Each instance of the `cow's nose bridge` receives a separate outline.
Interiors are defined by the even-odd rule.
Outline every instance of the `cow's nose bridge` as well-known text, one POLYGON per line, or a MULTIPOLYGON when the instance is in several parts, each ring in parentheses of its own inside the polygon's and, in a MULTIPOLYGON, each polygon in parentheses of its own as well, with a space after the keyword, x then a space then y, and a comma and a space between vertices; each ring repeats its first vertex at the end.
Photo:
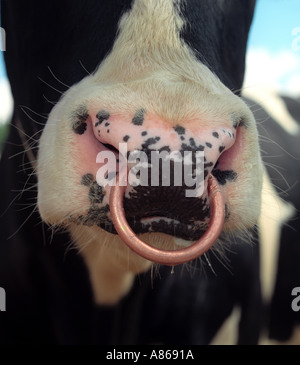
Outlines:
POLYGON ((177 151, 203 151, 210 156, 212 150, 218 155, 232 146, 235 140, 236 134, 236 128, 230 122, 222 123, 215 122, 208 125, 200 120, 196 127, 189 128, 189 122, 185 121, 180 125, 176 125, 171 121, 164 121, 157 118, 146 118, 142 108, 131 118, 126 118, 112 115, 108 112, 104 111, 100 111, 97 115, 91 118, 95 137, 103 144, 113 146, 116 150, 120 150, 119 145, 126 142, 128 151, 139 150, 147 151, 152 150, 172 152, 177 151))

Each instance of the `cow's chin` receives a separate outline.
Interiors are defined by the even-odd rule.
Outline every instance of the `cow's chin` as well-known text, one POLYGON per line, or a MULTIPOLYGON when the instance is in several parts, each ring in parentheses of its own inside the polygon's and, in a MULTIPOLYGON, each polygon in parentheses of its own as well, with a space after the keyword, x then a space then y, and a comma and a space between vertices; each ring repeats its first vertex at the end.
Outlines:
MULTIPOLYGON (((145 259, 139 256, 130 249, 126 245, 117 234, 110 233, 97 226, 88 227, 78 225, 70 224, 68 229, 78 250, 85 256, 85 253, 93 251, 95 256, 106 257, 107 263, 110 263, 112 268, 126 270, 136 274, 144 271, 149 268, 152 263, 145 259)), ((187 240, 162 232, 146 232, 138 234, 138 237, 150 245, 156 248, 166 250, 176 250, 181 248, 190 246, 195 241, 191 240, 187 240)))
MULTIPOLYGON (((199 222, 195 225, 164 217, 146 217, 133 220, 128 220, 129 225, 137 236, 145 242, 154 247, 164 250, 174 250, 189 246, 199 239, 205 232, 208 225, 207 223, 199 222)), ((119 236, 112 223, 109 225, 106 223, 102 225, 87 226, 69 223, 67 225, 68 229, 71 233, 76 232, 83 234, 89 233, 89 240, 85 240, 83 243, 84 247, 89 242, 97 242, 98 245, 102 245, 106 248, 113 246, 118 242, 123 242, 119 236)), ((81 245, 81 240, 76 239, 76 245, 80 247, 81 245)))
MULTIPOLYGON (((151 268, 152 263, 138 255, 128 248, 118 235, 110 233, 96 226, 89 227, 70 223, 68 228, 74 243, 86 263, 90 278, 96 303, 102 305, 112 305, 116 303, 127 294, 132 286, 136 274, 144 273, 151 268)), ((142 240, 155 247, 172 250, 180 247, 173 236, 162 233, 154 232, 139 235, 142 240)))

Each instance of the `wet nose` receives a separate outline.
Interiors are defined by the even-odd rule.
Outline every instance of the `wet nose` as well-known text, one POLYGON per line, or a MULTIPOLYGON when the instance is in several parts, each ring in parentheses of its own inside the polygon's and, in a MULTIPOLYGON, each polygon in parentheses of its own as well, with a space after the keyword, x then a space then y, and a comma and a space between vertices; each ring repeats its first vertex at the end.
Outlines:
POLYGON ((223 125, 212 128, 195 127, 190 129, 186 126, 178 125, 173 126, 159 119, 146 117, 144 109, 139 109, 130 122, 121 117, 111 115, 104 111, 100 111, 93 119, 93 129, 95 137, 104 145, 115 153, 120 167, 125 165, 128 172, 128 185, 125 197, 134 199, 138 197, 145 201, 151 200, 156 210, 167 203, 172 206, 176 203, 181 204, 187 197, 198 198, 204 195, 207 187, 207 179, 222 154, 234 144, 236 129, 223 125))

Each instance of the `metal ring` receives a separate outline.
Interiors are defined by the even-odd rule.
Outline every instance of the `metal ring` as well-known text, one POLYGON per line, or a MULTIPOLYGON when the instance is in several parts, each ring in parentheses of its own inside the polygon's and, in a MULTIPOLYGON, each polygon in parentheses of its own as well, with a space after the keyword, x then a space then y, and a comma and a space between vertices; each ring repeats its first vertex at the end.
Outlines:
POLYGON ((120 186, 118 178, 115 186, 111 186, 110 199, 110 212, 114 226, 120 237, 129 248, 139 255, 146 259, 156 263, 172 266, 188 262, 203 255, 206 251, 210 249, 217 239, 222 231, 225 217, 225 207, 223 197, 216 179, 210 174, 208 181, 208 191, 210 203, 210 221, 207 229, 200 239, 195 242, 190 246, 182 249, 174 250, 162 250, 151 246, 142 240, 133 232, 126 219, 123 202, 126 186, 120 186))

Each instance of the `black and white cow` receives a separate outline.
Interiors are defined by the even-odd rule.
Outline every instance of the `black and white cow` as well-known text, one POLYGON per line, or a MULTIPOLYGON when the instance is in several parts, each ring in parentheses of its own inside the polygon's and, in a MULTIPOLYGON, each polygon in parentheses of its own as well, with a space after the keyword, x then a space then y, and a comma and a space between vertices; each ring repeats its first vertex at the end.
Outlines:
MULTIPOLYGON (((159 0, 70 1, 66 0, 43 2, 32 0, 21 2, 10 0, 2 3, 2 23, 7 35, 6 63, 15 103, 13 122, 1 161, 1 207, 0 286, 6 290, 7 311, 0 316, 1 343, 117 343, 208 344, 236 305, 241 308, 238 343, 257 343, 259 334, 261 304, 257 247, 241 242, 250 237, 248 230, 253 228, 259 217, 263 171, 255 120, 249 108, 239 95, 243 80, 246 43, 255 1, 159 0), (207 253, 201 264, 197 261, 172 270, 168 267, 158 268, 129 250, 115 233, 109 210, 110 187, 95 180, 100 165, 96 159, 100 151, 117 152, 120 143, 127 143, 128 151, 203 151, 205 158, 205 188, 210 174, 218 180, 226 208, 226 219, 219 245, 207 253), (224 257, 224 248, 229 242, 233 244, 224 257)), ((188 246, 202 234, 206 227, 210 212, 207 191, 199 198, 184 197, 184 187, 127 187, 124 202, 127 218, 136 233, 141 233, 145 241, 163 248, 188 246)))
MULTIPOLYGON (((285 96, 280 96, 273 88, 259 87, 245 90, 244 94, 247 98, 256 118, 259 132, 262 157, 266 167, 263 180, 262 201, 262 209, 259 221, 259 231, 262 293, 265 306, 263 324, 267 334, 274 343, 300 344, 300 268, 299 264, 300 256, 299 215, 300 191, 299 187, 300 179, 300 147, 299 143, 300 133, 300 100, 285 96)), ((263 336, 262 343, 269 341, 263 336)))
MULTIPOLYGON (((256 119, 260 138, 261 153, 265 166, 263 178, 262 201, 261 213, 258 223, 258 231, 260 274, 260 282, 262 297, 261 327, 258 344, 300 344, 300 277, 299 262, 300 258, 299 241, 299 195, 300 167, 299 163, 300 151, 299 141, 300 135, 300 99, 280 95, 274 88, 267 86, 255 86, 243 90, 243 96, 253 112, 256 119)), ((212 343, 234 344, 236 340, 236 332, 240 317, 240 310, 235 308, 212 343)))

